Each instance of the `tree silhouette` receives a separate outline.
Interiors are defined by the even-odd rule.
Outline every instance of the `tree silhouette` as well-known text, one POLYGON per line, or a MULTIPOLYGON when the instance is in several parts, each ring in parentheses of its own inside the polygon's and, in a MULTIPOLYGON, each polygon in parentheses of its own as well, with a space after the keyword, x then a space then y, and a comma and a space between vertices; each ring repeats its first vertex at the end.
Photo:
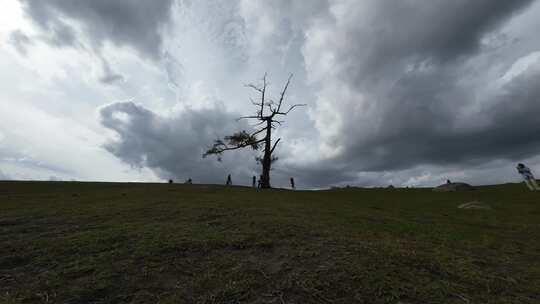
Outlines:
POLYGON ((237 132, 222 139, 215 140, 213 146, 204 153, 203 157, 210 155, 217 155, 219 161, 223 152, 249 147, 255 150, 263 150, 263 154, 256 159, 262 165, 261 184, 261 188, 271 188, 270 179, 270 172, 272 163, 278 159, 272 155, 281 139, 280 137, 276 141, 272 142, 272 131, 285 122, 277 118, 285 116, 295 108, 301 106, 305 106, 305 104, 295 104, 289 107, 286 111, 282 110, 283 102, 293 75, 290 75, 281 93, 277 102, 271 99, 267 98, 267 89, 268 85, 266 72, 262 79, 262 84, 249 84, 245 86, 252 89, 260 94, 260 99, 257 101, 250 99, 252 104, 256 107, 256 115, 239 117, 237 121, 245 119, 257 120, 256 129, 252 132, 248 132, 244 130, 237 132), (264 137, 259 137, 264 134, 264 137))

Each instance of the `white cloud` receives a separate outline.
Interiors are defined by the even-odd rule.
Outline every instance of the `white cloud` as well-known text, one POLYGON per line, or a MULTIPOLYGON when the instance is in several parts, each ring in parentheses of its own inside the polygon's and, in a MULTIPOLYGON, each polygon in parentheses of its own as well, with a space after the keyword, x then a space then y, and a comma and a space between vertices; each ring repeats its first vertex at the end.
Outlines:
MULTIPOLYGON (((257 81, 265 72, 269 73, 272 96, 277 93, 290 73, 295 73, 287 103, 308 103, 307 108, 291 113, 284 127, 274 134, 283 138, 274 173, 277 180, 286 180, 289 175, 297 176, 299 185, 318 187, 333 184, 359 184, 432 185, 449 176, 477 183, 513 180, 508 173, 516 160, 523 160, 533 167, 538 165, 535 150, 538 146, 538 124, 528 114, 538 109, 536 102, 540 41, 536 34, 539 23, 540 5, 538 1, 520 0, 510 2, 476 1, 443 1, 390 3, 376 0, 304 1, 221 0, 164 2, 159 4, 128 1, 61 2, 56 0, 41 2, 6 0, 0 20, 0 81, 6 89, 0 90, 0 158, 3 172, 14 178, 41 178, 120 180, 153 180, 173 174, 183 178, 184 170, 196 175, 195 168, 181 167, 186 159, 200 168, 198 179, 210 181, 222 170, 234 170, 235 161, 220 167, 211 160, 193 159, 191 155, 212 137, 201 136, 193 125, 222 113, 234 124, 233 113, 250 114, 249 91, 242 84, 257 81), (165 128, 130 129, 110 131, 127 123, 104 126, 100 124, 98 110, 105 106, 132 102, 156 116, 165 128), (116 153, 119 159, 100 147, 114 138, 118 140, 116 148, 129 147, 137 136, 142 144, 132 152, 155 163, 142 171, 132 168, 126 153, 116 153), (178 150, 191 156, 162 157, 151 143, 154 138, 161 138, 160 147, 168 151, 178 150), (140 4, 149 14, 144 23, 134 24, 140 17, 140 4), (185 145, 175 142, 176 138, 185 138, 185 145), (528 130, 513 131, 521 125, 528 130)), ((250 175, 255 161, 250 158, 243 161, 250 163, 237 174, 250 175)), ((234 129, 230 126, 221 128, 212 120, 206 123, 219 131, 234 129)))

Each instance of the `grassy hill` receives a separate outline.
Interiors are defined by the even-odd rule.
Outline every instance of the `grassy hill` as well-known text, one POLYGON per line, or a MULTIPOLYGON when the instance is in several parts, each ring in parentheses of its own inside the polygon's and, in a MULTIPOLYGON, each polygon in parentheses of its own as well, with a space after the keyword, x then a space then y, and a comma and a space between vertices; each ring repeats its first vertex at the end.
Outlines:
POLYGON ((375 303, 540 303, 540 194, 527 191, 524 185, 512 184, 481 188, 475 191, 455 193, 436 193, 428 189, 347 189, 320 191, 255 190, 251 188, 193 185, 50 182, 0 182, 0 302, 7 303, 375 303), (493 210, 461 210, 456 206, 474 200, 489 204, 493 210))

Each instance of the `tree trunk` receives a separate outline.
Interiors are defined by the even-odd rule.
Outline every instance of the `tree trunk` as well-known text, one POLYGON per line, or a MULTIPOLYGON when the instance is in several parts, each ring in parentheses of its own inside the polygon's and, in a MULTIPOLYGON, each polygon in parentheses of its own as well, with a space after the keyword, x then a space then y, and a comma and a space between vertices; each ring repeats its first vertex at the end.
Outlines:
POLYGON ((265 142, 264 154, 262 162, 262 170, 261 187, 264 188, 271 188, 270 181, 270 171, 272 159, 271 154, 271 132, 272 128, 271 124, 271 120, 267 120, 267 129, 266 133, 265 142))

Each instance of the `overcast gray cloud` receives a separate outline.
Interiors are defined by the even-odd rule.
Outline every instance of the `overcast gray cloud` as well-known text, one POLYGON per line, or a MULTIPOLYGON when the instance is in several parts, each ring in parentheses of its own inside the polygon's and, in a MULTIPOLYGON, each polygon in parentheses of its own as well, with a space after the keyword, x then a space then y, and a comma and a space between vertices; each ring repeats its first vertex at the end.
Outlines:
POLYGON ((376 132, 352 144, 347 150, 347 157, 354 159, 358 154, 365 157, 363 168, 372 170, 408 168, 418 164, 442 164, 463 163, 464 165, 501 158, 517 160, 536 155, 540 149, 540 121, 537 116, 540 111, 540 91, 537 84, 540 79, 540 64, 536 63, 520 75, 499 87, 482 107, 476 111, 468 107, 469 102, 474 102, 475 91, 460 91, 459 87, 446 90, 436 85, 442 75, 431 75, 417 83, 415 79, 400 80, 390 92, 393 105, 379 114, 382 121, 376 132), (468 103, 459 99, 468 99, 468 103), (465 113, 469 111, 477 113, 465 113))
POLYGON ((438 65, 459 59, 478 51, 482 40, 504 22, 530 4, 533 0, 499 1, 482 0, 472 1, 463 0, 451 1, 440 0, 430 1, 384 1, 368 0, 359 5, 353 1, 346 1, 336 4, 331 18, 335 19, 327 30, 336 25, 335 44, 330 45, 339 60, 336 67, 339 74, 343 73, 341 80, 363 88, 368 88, 379 81, 394 78, 393 74, 403 73, 408 66, 421 64, 438 65))
POLYGON ((120 74, 113 71, 110 65, 106 60, 102 58, 103 74, 99 79, 100 83, 111 85, 117 82, 119 82, 124 81, 124 77, 120 74))
POLYGON ((0 171, 0 180, 9 180, 9 177, 5 174, 0 171))
POLYGON ((499 78, 519 59, 518 46, 500 31, 505 22, 530 5, 532 1, 495 2, 491 1, 409 1, 405 2, 363 1, 361 5, 354 1, 341 1, 324 20, 320 20, 310 29, 304 51, 313 80, 322 87, 319 93, 316 118, 319 129, 327 142, 340 150, 331 162, 341 162, 354 170, 400 170, 423 164, 442 164, 461 163, 465 166, 498 158, 518 159, 538 155, 540 121, 536 120, 539 92, 534 84, 538 77, 538 63, 533 63, 522 74, 503 83, 499 78))
POLYGON ((92 48, 99 50, 107 42, 120 46, 132 47, 144 58, 157 59, 161 56, 162 38, 163 27, 169 22, 171 7, 173 0, 147 1, 127 0, 117 0, 113 1, 105 0, 80 1, 60 0, 40 1, 21 0, 28 15, 41 29, 51 35, 51 43, 60 46, 75 46, 77 39, 73 26, 79 26, 81 31, 91 40, 92 48))
MULTIPOLYGON (((73 113, 83 117, 89 106, 100 108, 98 121, 103 129, 93 126, 107 150, 119 160, 136 168, 149 168, 160 178, 185 179, 189 177, 205 182, 222 182, 227 172, 247 181, 257 168, 251 152, 232 152, 223 163, 199 157, 216 137, 248 127, 235 122, 236 113, 250 114, 249 92, 241 86, 269 72, 273 95, 291 71, 295 74, 287 103, 308 103, 306 108, 292 114, 276 135, 283 138, 277 152, 280 159, 273 170, 274 185, 285 186, 289 176, 295 176, 300 187, 323 187, 331 185, 433 185, 449 178, 478 183, 514 181, 514 162, 527 162, 534 170, 540 170, 540 88, 540 41, 536 32, 540 25, 540 0, 495 1, 487 0, 469 1, 423 0, 401 1, 361 0, 268 1, 261 0, 151 1, 122 0, 116 1, 20 0, 25 15, 34 27, 13 26, 7 39, 33 65, 32 49, 40 46, 35 40, 46 41, 53 53, 69 49, 79 54, 95 51, 92 81, 76 75, 77 68, 86 70, 86 59, 69 56, 69 68, 54 69, 52 63, 41 63, 39 75, 52 69, 56 86, 51 91, 47 81, 36 81, 42 91, 31 95, 57 100, 69 98, 73 113), (135 57, 124 52, 126 48, 135 50, 135 57), (133 100, 137 102, 114 102, 119 100, 133 100)), ((21 97, 36 106, 44 104, 13 85, 5 100, 21 97)), ((25 153, 31 155, 34 147, 29 147, 25 153)), ((54 103, 48 106, 57 109, 61 105, 54 103)))
POLYGON ((243 180, 243 184, 248 184, 254 173, 255 155, 246 151, 241 151, 235 156, 225 156, 221 162, 214 159, 203 159, 202 155, 216 138, 233 132, 241 128, 248 128, 245 124, 238 123, 235 119, 238 115, 227 113, 224 108, 195 110, 188 110, 168 117, 162 116, 131 102, 125 102, 108 105, 100 110, 100 115, 103 125, 117 132, 117 138, 106 143, 105 148, 110 152, 129 164, 135 166, 152 168, 164 179, 171 178, 182 181, 191 178, 197 182, 223 183, 228 173, 232 174, 235 178, 243 180), (251 158, 253 162, 246 162, 245 158, 251 158))

